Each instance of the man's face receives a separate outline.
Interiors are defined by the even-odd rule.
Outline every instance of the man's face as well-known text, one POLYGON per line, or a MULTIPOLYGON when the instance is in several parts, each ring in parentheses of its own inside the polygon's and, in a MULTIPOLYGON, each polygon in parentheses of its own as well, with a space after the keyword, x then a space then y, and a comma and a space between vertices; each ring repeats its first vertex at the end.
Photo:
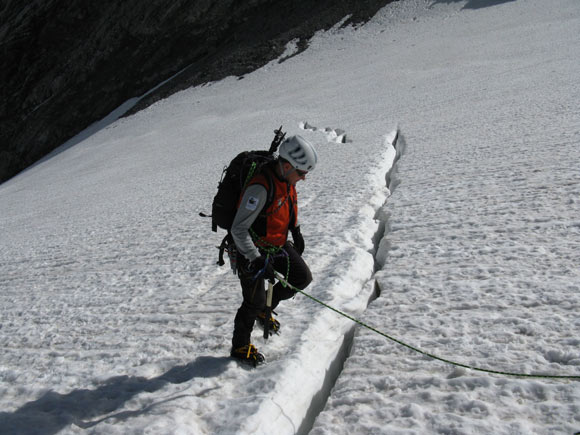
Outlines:
POLYGON ((289 163, 284 162, 283 167, 286 175, 286 179, 291 185, 295 185, 298 182, 305 179, 308 171, 303 171, 296 169, 289 163))

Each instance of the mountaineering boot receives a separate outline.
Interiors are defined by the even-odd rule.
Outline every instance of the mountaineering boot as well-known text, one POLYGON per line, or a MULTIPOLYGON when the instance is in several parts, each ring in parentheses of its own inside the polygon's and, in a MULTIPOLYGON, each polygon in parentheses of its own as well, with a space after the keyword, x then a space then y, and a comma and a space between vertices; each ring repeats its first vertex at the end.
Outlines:
MULTIPOLYGON (((277 320, 272 316, 270 316, 269 323, 270 321, 269 328, 269 335, 271 336, 274 334, 280 335, 280 322, 277 320)), ((260 312, 256 318, 258 325, 258 326, 262 328, 263 330, 265 327, 266 319, 266 315, 263 311, 261 314, 260 312)), ((277 313, 272 312, 275 314, 277 313)))
POLYGON ((246 345, 235 349, 232 348, 230 355, 235 358, 245 363, 253 365, 254 367, 265 362, 265 358, 263 354, 259 353, 256 347, 251 344, 246 345))

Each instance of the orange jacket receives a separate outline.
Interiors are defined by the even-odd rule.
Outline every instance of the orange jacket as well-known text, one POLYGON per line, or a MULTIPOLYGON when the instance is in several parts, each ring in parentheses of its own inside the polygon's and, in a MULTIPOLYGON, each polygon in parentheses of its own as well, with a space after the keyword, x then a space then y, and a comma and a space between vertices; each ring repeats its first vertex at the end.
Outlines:
MULTIPOLYGON (((274 192, 271 203, 266 205, 252 225, 252 229, 259 238, 258 240, 253 240, 258 248, 280 247, 286 243, 289 229, 295 227, 297 223, 297 193, 295 187, 280 179, 268 167, 269 174, 267 175, 271 178, 274 192)), ((268 190, 270 189, 270 184, 265 174, 259 174, 250 180, 248 185, 261 184, 268 190)))

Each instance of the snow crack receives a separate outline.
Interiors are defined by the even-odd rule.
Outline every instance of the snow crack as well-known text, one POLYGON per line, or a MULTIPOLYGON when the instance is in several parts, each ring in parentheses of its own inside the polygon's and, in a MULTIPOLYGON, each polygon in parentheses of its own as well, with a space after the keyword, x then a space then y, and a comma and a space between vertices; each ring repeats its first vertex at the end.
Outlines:
MULTIPOLYGON (((376 211, 375 220, 379 222, 378 228, 373 237, 375 264, 375 272, 382 267, 388 246, 384 243, 385 235, 388 231, 388 216, 385 210, 388 198, 393 191, 400 183, 397 171, 397 163, 407 148, 404 139, 397 128, 383 138, 386 151, 385 157, 388 169, 385 175, 385 182, 388 190, 386 198, 381 207, 376 211)), ((354 340, 357 324, 353 322, 344 333, 342 343, 332 362, 326 371, 323 384, 319 391, 313 397, 307 413, 296 433, 301 434, 309 433, 317 417, 324 408, 336 383, 342 372, 346 362, 350 356, 354 340)), ((366 307, 381 295, 381 286, 373 277, 364 285, 360 294, 369 294, 366 307), (372 286, 372 290, 368 286, 372 286)), ((306 122, 300 126, 315 131, 315 127, 311 127, 306 122)))
POLYGON ((385 184, 388 190, 388 194, 382 206, 378 208, 375 215, 375 219, 379 224, 376 232, 373 238, 375 265, 375 272, 383 267, 385 263, 386 255, 389 249, 389 243, 385 236, 390 231, 389 220, 390 216, 387 210, 387 204, 388 198, 394 191, 401 182, 398 172, 398 161, 406 151, 406 142, 398 128, 385 136, 384 143, 387 150, 387 159, 392 159, 392 163, 387 171, 385 175, 385 184))

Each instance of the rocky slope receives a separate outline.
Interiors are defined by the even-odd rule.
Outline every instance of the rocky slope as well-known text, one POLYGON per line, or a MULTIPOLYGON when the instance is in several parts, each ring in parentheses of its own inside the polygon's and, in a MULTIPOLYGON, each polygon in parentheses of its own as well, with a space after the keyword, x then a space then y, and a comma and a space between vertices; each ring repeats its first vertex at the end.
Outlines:
POLYGON ((377 10, 393 0, 288 1, 278 0, 153 0, 145 2, 137 0, 88 2, 80 0, 40 0, 25 2, 6 0, 0 4, 0 35, 2 95, 0 102, 0 182, 5 181, 47 154, 62 143, 130 98, 141 95, 181 71, 179 75, 144 99, 134 110, 138 110, 167 95, 190 86, 232 75, 240 76, 279 56, 288 41, 299 37, 303 49, 315 31, 331 27, 346 16, 351 15, 350 22, 361 22, 374 15, 377 10))

